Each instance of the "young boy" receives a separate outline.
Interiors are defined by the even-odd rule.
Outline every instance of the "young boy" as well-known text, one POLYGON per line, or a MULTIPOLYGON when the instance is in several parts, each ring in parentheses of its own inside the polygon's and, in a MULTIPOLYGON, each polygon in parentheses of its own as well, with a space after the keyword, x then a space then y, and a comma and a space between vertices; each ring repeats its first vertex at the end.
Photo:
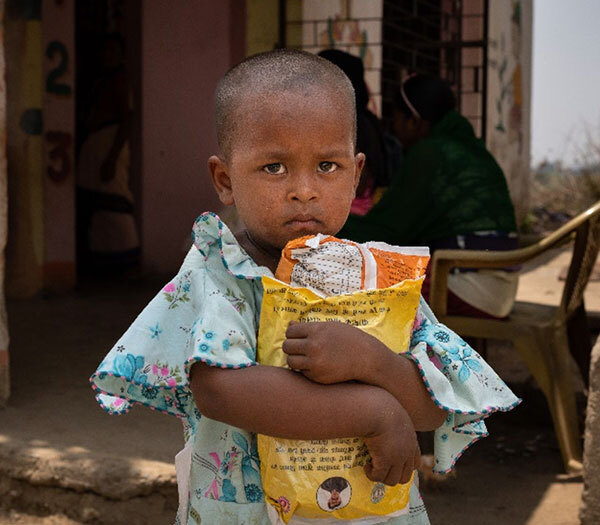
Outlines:
MULTIPOLYGON (((372 460, 365 469, 369 479, 391 485, 408 481, 420 458, 415 431, 448 428, 444 442, 457 438, 453 450, 442 448, 441 468, 448 468, 471 439, 453 431, 458 425, 454 412, 473 412, 463 424, 471 424, 475 434, 490 407, 505 408, 516 400, 509 390, 504 397, 482 396, 481 403, 472 401, 472 392, 462 395, 450 372, 442 373, 426 355, 426 342, 431 353, 453 351, 439 345, 431 334, 437 334, 460 355, 458 346, 464 343, 443 328, 417 330, 412 358, 396 355, 376 339, 353 327, 339 323, 290 324, 283 347, 291 370, 256 365, 256 342, 262 293, 260 277, 274 273, 282 248, 292 239, 312 233, 336 234, 345 223, 364 162, 364 155, 355 151, 356 124, 353 87, 340 69, 322 58, 298 51, 282 50, 251 57, 232 69, 221 81, 216 92, 217 132, 220 154, 209 159, 210 176, 223 205, 235 205, 247 229, 234 236, 213 214, 203 214, 194 225, 194 243, 177 277, 150 303, 91 377, 101 403, 114 412, 123 412, 133 400, 178 416, 184 421, 186 445, 177 462, 180 493, 179 523, 269 523, 262 491, 255 433, 295 439, 364 438, 372 460), (335 400, 335 410, 324 410, 335 400)), ((429 523, 415 486, 406 513, 387 523, 429 523)), ((477 367, 496 386, 504 385, 489 368, 477 367)))

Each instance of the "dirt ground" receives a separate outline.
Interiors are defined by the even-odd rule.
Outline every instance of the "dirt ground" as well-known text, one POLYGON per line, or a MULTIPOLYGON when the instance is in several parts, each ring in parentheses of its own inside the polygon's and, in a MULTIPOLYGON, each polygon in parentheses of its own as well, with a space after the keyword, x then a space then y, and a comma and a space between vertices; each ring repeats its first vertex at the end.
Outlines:
MULTIPOLYGON (((524 397, 524 404, 510 414, 498 415, 489 421, 490 437, 475 444, 459 461, 456 476, 437 485, 430 485, 424 488, 423 495, 432 524, 491 525, 575 525, 579 523, 578 514, 582 488, 581 476, 572 478, 561 474, 562 466, 552 427, 540 393, 527 387, 518 394, 524 397)), ((42 517, 13 510, 5 510, 3 515, 0 510, 0 524, 63 525, 77 525, 81 523, 59 515, 42 517)))
MULTIPOLYGON (((148 410, 136 409, 126 416, 109 417, 96 405, 87 380, 108 349, 159 287, 160 283, 140 283, 132 284, 97 284, 63 296, 52 296, 8 303, 11 334, 12 396, 9 406, 0 412, 0 453, 5 452, 5 461, 19 452, 35 456, 37 483, 27 489, 51 497, 47 484, 64 482, 56 465, 72 462, 69 476, 80 475, 81 492, 152 490, 133 485, 153 482, 152 477, 171 476, 173 456, 182 446, 181 426, 177 420, 148 410), (125 474, 110 471, 111 460, 126 463, 125 474), (77 472, 77 461, 94 467, 77 472), (112 477, 119 477, 114 487, 107 487, 112 477), (51 470, 44 475, 42 465, 51 470)), ((507 346, 491 345, 487 358, 523 399, 523 404, 512 412, 493 416, 488 423, 491 436, 475 444, 459 461, 455 477, 435 486, 424 487, 423 494, 432 524, 491 525, 576 525, 583 480, 562 475, 562 465, 545 401, 518 360, 507 346)), ((31 506, 14 489, 7 498, 0 498, 0 524, 73 525, 80 523, 43 504, 31 506)), ((523 275, 518 299, 551 303, 556 300, 559 284, 557 277, 565 262, 564 251, 557 251, 553 257, 523 275)), ((600 283, 591 283, 586 304, 600 312, 600 283)), ((95 515, 85 522, 102 522, 103 515, 95 515)), ((70 502, 85 497, 72 493, 70 502)), ((153 523, 170 523, 156 518, 153 523)), ((166 516, 175 515, 167 508, 166 516)))

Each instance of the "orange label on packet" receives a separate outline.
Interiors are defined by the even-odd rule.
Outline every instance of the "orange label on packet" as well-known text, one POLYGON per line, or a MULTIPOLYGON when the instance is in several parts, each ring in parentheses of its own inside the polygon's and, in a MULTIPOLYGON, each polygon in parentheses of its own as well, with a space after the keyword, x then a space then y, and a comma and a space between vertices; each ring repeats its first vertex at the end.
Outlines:
POLYGON ((363 289, 386 288, 407 279, 417 279, 424 276, 430 258, 428 249, 423 247, 397 247, 377 242, 361 244, 328 236, 307 236, 291 241, 285 246, 275 276, 282 281, 298 285, 303 285, 320 290, 327 295, 341 293, 363 289))

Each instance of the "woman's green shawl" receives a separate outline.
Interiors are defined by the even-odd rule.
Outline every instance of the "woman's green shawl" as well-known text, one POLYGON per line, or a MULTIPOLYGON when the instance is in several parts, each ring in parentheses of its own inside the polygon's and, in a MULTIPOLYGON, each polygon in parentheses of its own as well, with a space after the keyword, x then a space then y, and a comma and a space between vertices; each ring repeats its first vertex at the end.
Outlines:
POLYGON ((407 149, 401 168, 393 177, 390 187, 375 206, 364 216, 350 216, 339 236, 359 242, 374 240, 400 245, 422 244, 463 234, 490 230, 508 233, 516 231, 515 215, 504 174, 481 140, 477 139, 469 121, 456 112, 452 111, 433 127, 429 136, 407 149))

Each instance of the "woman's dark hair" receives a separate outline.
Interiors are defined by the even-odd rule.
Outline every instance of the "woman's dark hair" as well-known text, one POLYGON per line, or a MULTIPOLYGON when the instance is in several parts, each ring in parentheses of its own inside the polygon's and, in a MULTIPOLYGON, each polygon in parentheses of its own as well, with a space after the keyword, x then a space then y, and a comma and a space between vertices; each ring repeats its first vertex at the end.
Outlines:
POLYGON ((408 78, 397 92, 394 99, 395 109, 409 116, 415 116, 413 111, 407 103, 404 97, 405 96, 422 119, 434 124, 438 122, 450 111, 456 108, 456 99, 448 83, 438 77, 431 75, 419 74, 408 78))
POLYGON ((369 94, 367 86, 364 80, 364 66, 361 58, 340 50, 334 49, 327 49, 318 53, 318 55, 328 60, 340 68, 349 78, 353 86, 355 93, 357 110, 361 110, 367 107, 369 100, 369 94))

